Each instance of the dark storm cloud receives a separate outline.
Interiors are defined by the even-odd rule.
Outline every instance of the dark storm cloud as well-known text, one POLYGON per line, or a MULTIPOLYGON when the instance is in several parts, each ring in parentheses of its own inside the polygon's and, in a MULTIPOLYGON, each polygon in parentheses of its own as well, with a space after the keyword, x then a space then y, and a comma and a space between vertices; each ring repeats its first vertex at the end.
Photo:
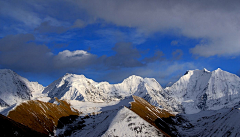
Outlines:
POLYGON ((71 26, 67 23, 65 23, 65 24, 58 21, 54 19, 53 20, 57 23, 52 23, 52 21, 48 19, 47 20, 49 21, 46 21, 42 22, 39 26, 34 29, 36 31, 40 33, 55 33, 60 34, 72 29, 77 28, 84 28, 87 24, 87 23, 79 19, 78 19, 74 22, 72 26, 71 26))
POLYGON ((103 56, 98 59, 99 61, 100 62, 101 62, 111 69, 118 68, 126 68, 137 67, 141 67, 145 66, 150 63, 158 61, 162 61, 165 60, 163 51, 157 50, 156 50, 152 56, 141 58, 142 56, 143 55, 147 53, 147 49, 146 51, 141 50, 141 51, 134 47, 132 43, 130 42, 119 42, 111 49, 116 52, 116 54, 108 57, 107 56, 103 56))
POLYGON ((28 33, 32 33, 33 29, 40 33, 55 33, 59 34, 65 32, 70 29, 79 28, 83 28, 94 21, 86 16, 86 12, 82 11, 76 4, 76 3, 72 1, 60 0, 50 0, 46 1, 38 0, 33 1, 23 0, 19 1, 9 0, 0 1, 0 20, 4 20, 2 26, 5 32, 0 35, 5 36, 9 34, 28 33))
POLYGON ((153 62, 158 61, 164 60, 164 53, 162 51, 158 50, 156 52, 155 50, 154 56, 150 57, 147 57, 143 59, 144 62, 149 63, 153 62))
POLYGON ((116 43, 112 50, 116 52, 116 54, 112 56, 108 57, 104 57, 103 61, 107 66, 111 68, 118 67, 132 67, 143 66, 144 64, 138 60, 141 56, 140 52, 135 48, 133 47, 132 43, 128 42, 129 43, 123 42, 118 42, 120 43, 116 43))
POLYGON ((107 1, 105 0, 101 1, 95 0, 87 1, 83 0, 77 2, 80 8, 85 9, 92 16, 105 20, 106 22, 113 23, 119 26, 135 27, 149 33, 159 32, 180 35, 190 38, 199 39, 205 39, 209 41, 208 43, 198 44, 189 51, 195 55, 208 57, 216 55, 223 56, 240 55, 240 42, 239 38, 240 34, 240 0, 234 0, 229 1, 221 0, 217 1, 213 0, 206 0, 196 1, 180 0, 182 1, 174 0, 169 1, 153 0, 149 1, 141 0, 119 1, 107 1))
POLYGON ((68 28, 61 26, 52 26, 49 21, 44 21, 46 22, 42 22, 36 29, 35 27, 35 31, 37 31, 41 33, 56 33, 60 34, 67 31, 68 29, 68 28))
POLYGON ((142 53, 146 53, 141 51, 134 47, 132 43, 128 42, 122 42, 116 43, 112 50, 115 54, 111 56, 106 56, 106 55, 98 57, 98 56, 83 50, 77 50, 73 51, 65 50, 60 52, 55 56, 48 47, 44 45, 39 45, 35 43, 35 37, 31 34, 19 34, 17 35, 9 35, 1 39, 0 40, 0 63, 2 67, 4 67, 21 70, 22 71, 47 72, 52 72, 56 70, 68 70, 87 69, 91 68, 96 69, 105 69, 128 68, 141 67, 145 66, 149 63, 157 61, 162 59, 164 54, 160 51, 156 51, 153 56, 141 59, 142 53))
POLYGON ((17 35, 10 35, 0 39, 0 63, 2 67, 16 69, 23 71, 46 72, 50 72, 55 70, 70 69, 80 69, 85 68, 92 64, 94 64, 97 57, 94 55, 82 50, 71 51, 65 50, 61 52, 58 53, 58 55, 54 55, 48 47, 44 45, 37 45, 34 40, 35 39, 33 35, 31 34, 19 34, 17 35))
POLYGON ((48 59, 51 55, 50 50, 47 46, 43 45, 37 45, 36 43, 32 42, 36 38, 31 34, 19 34, 17 35, 10 35, 0 39, 0 64, 11 68, 20 69, 25 69, 26 71, 35 70, 37 71, 42 69, 45 70, 48 62, 48 59))
POLYGON ((172 51, 173 60, 180 60, 181 59, 183 55, 183 51, 180 49, 175 50, 173 53, 172 51))

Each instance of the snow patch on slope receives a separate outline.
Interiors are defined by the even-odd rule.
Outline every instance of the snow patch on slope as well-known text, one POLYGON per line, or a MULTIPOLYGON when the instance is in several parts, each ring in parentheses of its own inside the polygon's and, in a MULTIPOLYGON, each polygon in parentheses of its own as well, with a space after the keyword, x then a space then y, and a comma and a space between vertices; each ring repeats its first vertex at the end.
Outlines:
POLYGON ((150 124, 144 120, 136 114, 127 108, 125 107, 120 110, 112 121, 108 129, 102 136, 102 137, 113 136, 127 136, 125 137, 134 136, 150 136, 152 137, 157 136, 155 137, 163 136, 163 135, 160 131, 150 124))
POLYGON ((185 118, 188 119, 193 126, 192 128, 183 128, 183 126, 176 126, 179 133, 183 136, 197 136, 201 137, 210 136, 227 136, 232 137, 239 136, 240 134, 239 127, 240 129, 240 123, 235 120, 240 119, 240 110, 238 109, 239 105, 238 107, 230 108, 225 108, 218 110, 214 110, 202 111, 198 113, 194 114, 187 114, 181 115, 185 118))

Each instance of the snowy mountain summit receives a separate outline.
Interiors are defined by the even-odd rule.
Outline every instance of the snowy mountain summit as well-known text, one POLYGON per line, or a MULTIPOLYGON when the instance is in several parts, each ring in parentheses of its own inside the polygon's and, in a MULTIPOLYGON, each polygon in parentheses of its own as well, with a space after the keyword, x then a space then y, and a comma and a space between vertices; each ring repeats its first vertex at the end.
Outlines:
POLYGON ((165 91, 180 104, 182 105, 185 110, 185 113, 196 113, 202 110, 216 110, 225 107, 232 107, 236 105, 240 102, 240 79, 238 76, 222 70, 219 68, 216 70, 211 72, 205 69, 201 70, 191 70, 186 72, 184 76, 183 76, 175 83, 170 87, 166 87, 165 91))
POLYGON ((94 102, 106 102, 124 99, 132 95, 140 96, 148 101, 152 104, 158 106, 162 106, 166 107, 167 105, 163 96, 166 94, 163 89, 160 85, 155 79, 151 78, 143 78, 135 75, 131 76, 126 79, 121 83, 117 84, 110 84, 107 82, 101 82, 99 83, 87 78, 83 75, 67 74, 50 84, 43 92, 44 94, 48 94, 49 97, 56 97, 60 99, 74 100, 94 102))
POLYGON ((4 107, 12 105, 16 103, 19 103, 23 101, 33 99, 35 94, 41 93, 44 88, 44 87, 36 82, 29 82, 27 79, 20 76, 16 73, 11 70, 7 69, 0 69, 0 107, 4 107))

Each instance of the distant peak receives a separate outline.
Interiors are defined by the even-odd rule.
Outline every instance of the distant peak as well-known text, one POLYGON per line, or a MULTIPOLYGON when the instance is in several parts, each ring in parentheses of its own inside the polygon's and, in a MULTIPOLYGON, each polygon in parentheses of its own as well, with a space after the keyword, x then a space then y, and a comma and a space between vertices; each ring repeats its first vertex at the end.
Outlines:
POLYGON ((215 70, 213 71, 215 72, 222 72, 223 70, 219 68, 215 70))
POLYGON ((74 74, 68 73, 66 73, 63 77, 63 78, 66 77, 70 77, 74 74))
POLYGON ((202 70, 205 72, 211 72, 209 71, 205 68, 202 70))
POLYGON ((132 75, 127 78, 130 78, 141 77, 136 75, 132 75))
POLYGON ((127 78, 128 79, 137 79, 135 78, 139 79, 142 79, 142 77, 136 75, 132 75, 127 78))
POLYGON ((14 72, 10 69, 0 69, 0 72, 14 72))
POLYGON ((183 74, 186 75, 189 73, 189 70, 188 70, 183 74))
POLYGON ((134 75, 129 76, 128 78, 124 79, 125 83, 127 81, 131 81, 141 79, 139 80, 144 79, 142 77, 134 75))
POLYGON ((81 74, 79 75, 77 74, 67 73, 63 76, 65 77, 66 76, 74 76, 85 77, 85 76, 81 74))
POLYGON ((71 73, 67 73, 63 76, 71 75, 71 73))
POLYGON ((18 74, 10 69, 0 69, 0 73, 2 73, 14 75, 18 75, 18 74))

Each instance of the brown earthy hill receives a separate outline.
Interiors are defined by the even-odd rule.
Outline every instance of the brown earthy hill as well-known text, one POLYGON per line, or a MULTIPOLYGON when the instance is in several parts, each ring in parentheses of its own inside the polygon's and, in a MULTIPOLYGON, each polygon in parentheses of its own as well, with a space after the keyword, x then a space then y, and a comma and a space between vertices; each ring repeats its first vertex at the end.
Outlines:
MULTIPOLYGON (((133 96, 134 102, 131 102, 131 110, 137 114, 142 118, 151 124, 159 129, 159 128, 155 123, 156 120, 160 118, 167 118, 175 115, 167 111, 168 110, 161 109, 152 105, 142 98, 137 96, 133 96)), ((162 132, 166 134, 166 136, 170 136, 163 131, 165 130, 160 129, 162 132)))
POLYGON ((48 135, 43 134, 39 132, 32 130, 32 129, 17 122, 15 122, 15 121, 0 114, 0 133, 1 137, 48 137, 48 135))
POLYGON ((36 131, 49 135, 49 134, 53 135, 54 128, 58 126, 58 121, 61 117, 73 115, 79 115, 79 111, 73 110, 70 106, 70 104, 65 101, 59 100, 55 98, 58 103, 53 104, 53 103, 39 101, 37 100, 33 100, 25 102, 16 107, 15 109, 9 112, 8 117, 12 119, 17 122, 21 123, 36 131))

